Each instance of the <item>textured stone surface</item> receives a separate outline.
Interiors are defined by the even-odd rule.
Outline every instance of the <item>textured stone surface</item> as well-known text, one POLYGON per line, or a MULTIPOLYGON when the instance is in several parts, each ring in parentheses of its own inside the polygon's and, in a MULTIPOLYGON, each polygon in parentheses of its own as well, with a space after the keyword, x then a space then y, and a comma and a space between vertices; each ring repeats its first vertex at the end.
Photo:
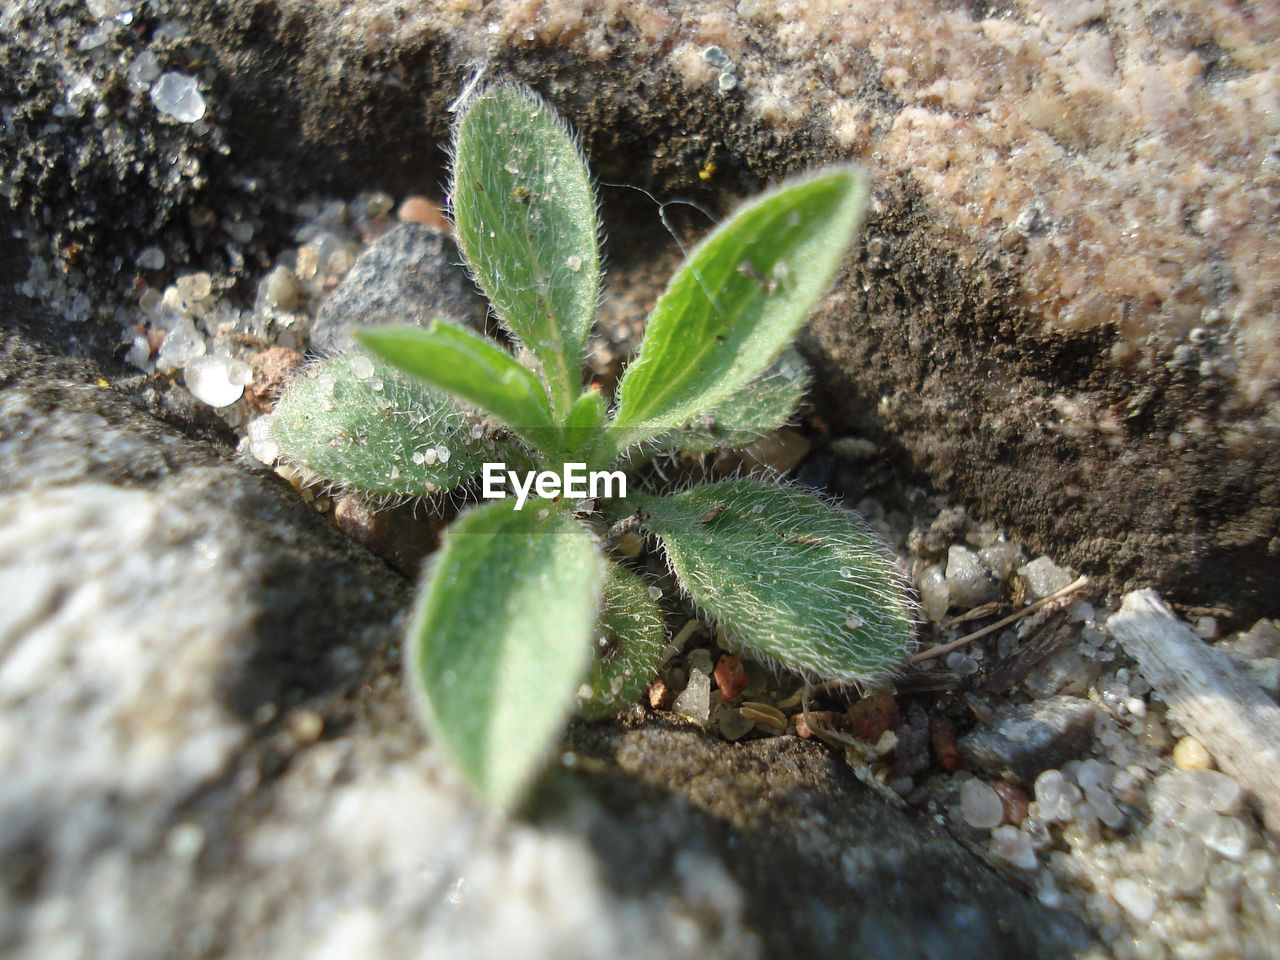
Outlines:
POLYGON ((1089 701, 1078 697, 1057 696, 1019 706, 1000 708, 989 721, 960 739, 956 744, 966 765, 1030 786, 1042 771, 1055 767, 1082 754, 1092 740, 1096 707, 1089 701))
POLYGON ((766 957, 805 946, 824 955, 974 957, 1071 956, 1089 939, 1078 920, 1043 909, 998 880, 929 820, 907 817, 868 792, 826 748, 790 737, 738 746, 665 726, 627 732, 612 724, 574 728, 568 772, 552 773, 525 819, 508 823, 487 815, 450 779, 404 709, 397 676, 400 620, 409 586, 304 506, 285 485, 158 421, 85 362, 52 358, 9 329, 0 337, 0 707, 0 951, 22 956, 363 957, 766 957))
POLYGON ((311 349, 322 354, 345 351, 355 346, 345 332, 350 324, 373 326, 394 323, 425 326, 438 316, 483 329, 487 305, 461 266, 461 255, 452 239, 438 230, 411 222, 399 224, 366 248, 339 285, 323 302, 311 331, 311 349))
MULTIPOLYGON (((1115 586, 1152 582, 1180 600, 1231 604, 1249 614, 1277 587, 1280 514, 1276 340, 1278 16, 1274 5, 1024 2, 1001 5, 752 2, 703 9, 657 1, 503 0, 482 6, 361 0, 154 3, 103 46, 77 51, 80 38, 99 25, 86 13, 33 1, 8 7, 0 54, 13 105, 0 150, 12 203, 42 224, 34 246, 102 285, 131 283, 113 262, 159 241, 174 259, 202 257, 237 277, 251 274, 211 222, 253 219, 262 207, 318 189, 376 182, 404 194, 438 183, 450 101, 475 67, 533 82, 581 133, 603 188, 616 294, 642 306, 656 291, 633 284, 672 251, 650 202, 614 183, 643 186, 660 199, 693 197, 714 211, 787 171, 853 157, 870 166, 877 186, 862 248, 807 340, 826 421, 880 443, 903 474, 922 474, 981 517, 998 519, 1035 553, 1049 551, 1115 586), (163 124, 123 70, 146 47, 163 69, 200 70, 207 113, 197 124, 163 124), (728 61, 735 83, 720 82, 728 61)), ((687 237, 706 222, 676 222, 687 237)))

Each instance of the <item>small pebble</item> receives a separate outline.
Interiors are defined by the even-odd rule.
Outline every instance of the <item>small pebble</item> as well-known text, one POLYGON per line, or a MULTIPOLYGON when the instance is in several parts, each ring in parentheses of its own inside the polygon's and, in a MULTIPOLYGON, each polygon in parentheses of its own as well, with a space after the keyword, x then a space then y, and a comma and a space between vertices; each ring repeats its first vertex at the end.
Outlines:
POLYGON ((1244 824, 1238 819, 1231 817, 1215 816, 1201 838, 1208 848, 1231 860, 1240 861, 1249 850, 1249 834, 1244 824))
POLYGON ((414 195, 406 198, 397 211, 397 219, 402 222, 415 222, 443 232, 450 232, 450 224, 439 207, 434 203, 425 197, 414 195))
POLYGON ((1173 749, 1173 759, 1176 766, 1182 770, 1208 770, 1213 768, 1214 762, 1212 757, 1200 741, 1190 735, 1178 740, 1173 749))
POLYGON ((161 74, 150 89, 150 98, 160 112, 182 123, 193 123, 204 116, 206 107, 196 78, 186 74, 170 71, 161 74))
POLYGON ((1005 825, 994 829, 991 836, 990 850, 992 855, 1021 870, 1032 870, 1040 865, 1034 849, 1026 834, 1013 826, 1005 825))
POLYGON ((184 275, 177 278, 175 285, 182 300, 188 303, 197 303, 205 301, 210 295, 212 291, 212 277, 206 272, 196 272, 198 273, 184 275))
POLYGON ((992 544, 981 549, 978 554, 978 562, 996 578, 1002 582, 1007 580, 1013 572, 1024 560, 1023 550, 1020 544, 1006 541, 992 544))
POLYGON ((978 554, 962 546, 952 544, 947 552, 946 580, 950 604, 965 611, 1000 598, 1001 592, 999 582, 980 564, 978 554))
POLYGON ((710 707, 711 678, 707 673, 694 667, 690 672, 684 691, 676 698, 673 707, 676 712, 700 724, 705 726, 709 719, 710 707))
POLYGON ((165 837, 165 847, 167 852, 176 859, 187 861, 194 860, 204 848, 205 842, 205 833, 202 827, 196 823, 184 822, 176 825, 169 830, 165 837))
POLYGON ((1028 601, 1039 600, 1069 585, 1076 578, 1068 568, 1061 567, 1047 556, 1040 556, 1017 570, 1026 587, 1028 601))
POLYGON ((268 466, 272 465, 279 456, 280 451, 272 430, 270 417, 259 417, 247 422, 247 436, 249 443, 249 451, 259 461, 268 466))
POLYGON ((246 389, 246 396, 250 405, 260 412, 270 413, 282 391, 302 362, 302 355, 296 351, 285 347, 273 347, 253 356, 250 361, 254 376, 246 389))
POLYGON ((150 246, 140 250, 135 259, 135 264, 141 269, 153 271, 163 269, 166 261, 165 255, 162 249, 156 246, 150 246))
POLYGON ((735 741, 754 729, 754 721, 745 717, 739 709, 731 707, 722 711, 719 716, 718 725, 721 734, 726 740, 735 741))
POLYGON ((1144 886, 1130 879, 1125 878, 1116 881, 1112 887, 1112 896, 1138 923, 1147 924, 1156 914, 1157 902, 1153 894, 1144 886))
POLYGON ((1218 624, 1216 618, 1209 616, 1202 616, 1197 619, 1194 629, 1196 635, 1205 640, 1211 640, 1218 634, 1218 624))
POLYGON ((138 55, 133 61, 126 72, 127 81, 130 88, 137 92, 144 92, 150 89, 152 84, 160 74, 160 65, 156 55, 147 49, 138 55))
POLYGON ((286 267, 278 266, 269 273, 260 286, 260 296, 270 308, 291 312, 297 310, 300 304, 302 288, 294 272, 286 267))
POLYGON ((717 662, 714 671, 715 680, 722 702, 731 700, 747 688, 749 681, 745 670, 738 657, 730 655, 722 655, 717 662))
POLYGON ((1043 772, 1036 780, 1034 786, 1035 801, 1038 806, 1038 816, 1046 822, 1071 822, 1075 816, 1075 806, 1081 798, 1079 788, 1065 780, 1061 770, 1051 769, 1043 772))
POLYGON ((288 723, 290 731, 296 740, 301 743, 310 743, 318 739, 322 733, 324 724, 323 717, 314 709, 300 709, 291 714, 288 723))
POLYGON ((181 317, 165 335, 157 354, 157 368, 163 373, 168 373, 185 366, 195 358, 203 356, 207 349, 204 337, 197 331, 189 318, 181 317))
POLYGON ((924 612, 930 621, 937 623, 944 619, 951 602, 947 580, 940 566, 935 564, 924 568, 918 576, 917 583, 924 612))
POLYGON ((1004 805, 998 793, 983 781, 974 778, 965 781, 960 790, 961 814, 967 824, 978 829, 991 829, 1000 825, 1004 818, 1004 805))
POLYGON ((241 361, 217 355, 211 356, 201 356, 191 359, 184 368, 184 380, 191 393, 199 400, 213 407, 225 407, 234 403, 243 396, 246 384, 252 380, 251 367, 241 361))

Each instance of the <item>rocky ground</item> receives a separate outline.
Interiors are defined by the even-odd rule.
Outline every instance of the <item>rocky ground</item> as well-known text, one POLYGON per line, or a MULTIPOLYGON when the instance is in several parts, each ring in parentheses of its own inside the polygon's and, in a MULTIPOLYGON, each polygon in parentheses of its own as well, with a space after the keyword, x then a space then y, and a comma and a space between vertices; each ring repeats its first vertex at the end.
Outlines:
MULTIPOLYGON (((236 164, 246 87, 222 85, 246 22, 103 1, 78 8, 33 4, 10 11, 6 64, 31 63, 6 102, 5 190, 16 208, 4 238, 0 367, 0 758, 0 949, 15 955, 254 956, 290 951, 303 955, 759 956, 797 949, 852 956, 1270 957, 1280 951, 1273 739, 1280 681, 1280 629, 1264 592, 1267 496, 1248 484, 1212 487, 1249 459, 1184 438, 1197 457, 1230 462, 1199 496, 1238 495, 1249 590, 1172 589, 1172 612, 1106 565, 1069 567, 1094 553, 1041 523, 1013 524, 988 507, 1009 475, 1003 465, 977 499, 891 436, 902 394, 864 431, 846 409, 885 374, 874 370, 847 396, 863 347, 844 354, 850 290, 872 274, 897 276, 886 210, 874 212, 862 254, 822 315, 808 349, 824 376, 800 423, 751 453, 861 510, 903 559, 922 597, 921 659, 883 690, 821 692, 810 719, 853 743, 823 742, 803 716, 797 680, 758 669, 666 592, 672 644, 659 682, 619 721, 572 728, 557 766, 524 817, 506 823, 475 809, 425 744, 400 695, 398 634, 415 570, 441 521, 297 489, 269 434, 273 396, 310 347, 340 348, 344 316, 422 318, 429 307, 478 321, 484 308, 458 275, 424 176, 412 188, 369 169, 316 193, 236 164), (1093 580, 984 636, 936 651, 1071 586, 1082 571, 1093 580), (1152 636, 1197 660, 1173 676, 1151 657, 1152 636)), ((767 173, 761 142, 783 142, 805 123, 782 110, 799 96, 781 70, 768 85, 732 33, 753 18, 741 10, 666 50, 687 84, 708 80, 774 133, 754 127, 680 155, 711 179, 734 162, 734 142, 767 173), (718 38, 732 71, 703 54, 718 38)), ((591 366, 606 381, 634 347, 644 313, 679 254, 649 197, 602 185, 611 274, 591 366)), ((1042 403, 1058 402, 1054 438, 1146 449, 1134 421, 1117 433, 1051 383, 1042 403)), ((525 29, 543 44, 555 10, 504 6, 498 36, 525 29)), ((1141 541, 1187 557, 1211 530, 1178 522, 1141 541)), ((1221 68, 1250 68, 1249 46, 1223 26, 1221 68)), ((1055 254, 1031 250, 1027 290, 1043 297, 1055 254)), ((974 397, 933 381, 923 404, 960 409, 974 397)), ((561 54, 610 41, 590 31, 556 43, 561 54)), ((678 232, 692 237, 707 221, 666 208, 678 232)), ((1133 497, 1151 497, 1140 458, 1130 461, 1133 497)), ((943 370, 955 328, 946 321, 933 352, 943 370)), ((861 117, 832 108, 837 143, 861 117)), ((1270 427, 1261 413, 1241 447, 1254 451, 1270 427)), ((1041 14, 1021 7, 1009 21, 1025 33, 1041 14)), ((982 243, 981 217, 950 248, 982 243)), ((1267 369, 1265 353, 1250 354, 1249 384, 1267 369)))

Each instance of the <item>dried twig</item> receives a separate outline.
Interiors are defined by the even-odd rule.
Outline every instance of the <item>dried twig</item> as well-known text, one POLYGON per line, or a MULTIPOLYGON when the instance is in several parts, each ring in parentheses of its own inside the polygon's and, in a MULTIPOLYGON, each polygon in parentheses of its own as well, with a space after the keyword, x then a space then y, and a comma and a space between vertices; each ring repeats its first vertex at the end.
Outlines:
POLYGON ((935 646, 916 654, 910 658, 910 662, 914 663, 933 658, 950 652, 975 640, 988 635, 1016 621, 1032 614, 1046 606, 1082 589, 1089 584, 1088 577, 1082 576, 1067 586, 986 627, 953 641, 935 646))

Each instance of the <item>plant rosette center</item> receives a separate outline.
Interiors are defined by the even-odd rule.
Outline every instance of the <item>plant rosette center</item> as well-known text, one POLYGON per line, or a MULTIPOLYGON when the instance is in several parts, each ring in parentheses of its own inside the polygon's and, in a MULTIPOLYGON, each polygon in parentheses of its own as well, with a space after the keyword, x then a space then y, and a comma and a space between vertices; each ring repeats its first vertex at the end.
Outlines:
POLYGON ((913 602, 891 554, 856 515, 819 493, 764 479, 735 479, 659 494, 636 472, 655 457, 745 448, 789 422, 807 387, 810 371, 791 344, 837 275, 859 228, 868 193, 866 175, 853 165, 836 165, 794 177, 744 203, 689 253, 648 317, 640 350, 622 374, 613 404, 582 376, 601 287, 596 199, 584 158, 571 132, 533 92, 513 84, 471 87, 455 109, 450 192, 458 245, 514 349, 452 322, 356 329, 353 336, 365 352, 322 358, 286 390, 273 413, 273 434, 284 460, 300 476, 380 502, 479 499, 450 525, 423 575, 406 639, 406 673, 436 748, 445 751, 464 780, 496 805, 509 810, 523 798, 574 711, 587 718, 607 717, 636 700, 656 675, 668 639, 660 589, 610 554, 599 535, 601 516, 657 542, 684 599, 722 626, 750 657, 811 679, 869 680, 896 669, 913 637, 913 602))

